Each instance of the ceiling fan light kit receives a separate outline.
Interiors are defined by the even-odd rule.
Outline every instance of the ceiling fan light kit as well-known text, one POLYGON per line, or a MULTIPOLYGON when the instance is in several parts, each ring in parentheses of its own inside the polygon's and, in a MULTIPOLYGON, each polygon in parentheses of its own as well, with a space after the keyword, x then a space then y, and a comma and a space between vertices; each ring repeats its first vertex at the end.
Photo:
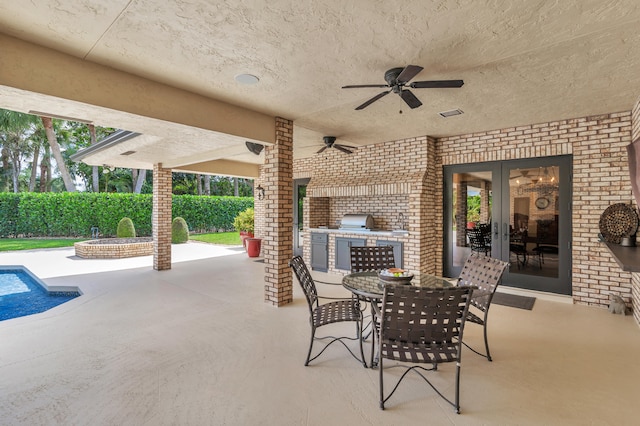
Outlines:
POLYGON ((410 80, 423 70, 423 66, 409 65, 403 68, 399 67, 390 69, 385 72, 384 78, 387 84, 346 85, 342 87, 343 89, 356 88, 385 88, 387 89, 355 108, 357 110, 361 110, 390 93, 392 92, 399 95, 411 109, 419 107, 422 103, 408 88, 416 89, 421 88, 460 88, 464 84, 463 80, 448 80, 420 81, 409 83, 410 80))

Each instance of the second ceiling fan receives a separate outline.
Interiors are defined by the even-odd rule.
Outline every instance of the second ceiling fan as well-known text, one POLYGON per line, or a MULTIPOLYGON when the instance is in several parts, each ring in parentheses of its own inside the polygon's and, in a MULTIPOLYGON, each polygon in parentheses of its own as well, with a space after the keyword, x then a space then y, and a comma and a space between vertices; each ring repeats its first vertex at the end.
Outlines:
POLYGON ((463 80, 452 80, 418 81, 409 83, 410 80, 423 70, 423 66, 409 65, 405 67, 393 68, 385 72, 384 78, 387 84, 348 85, 342 87, 343 89, 354 88, 389 88, 382 92, 355 108, 357 110, 361 110, 383 97, 392 92, 398 94, 406 103, 412 109, 419 107, 423 103, 407 88, 459 88, 464 84, 463 80))

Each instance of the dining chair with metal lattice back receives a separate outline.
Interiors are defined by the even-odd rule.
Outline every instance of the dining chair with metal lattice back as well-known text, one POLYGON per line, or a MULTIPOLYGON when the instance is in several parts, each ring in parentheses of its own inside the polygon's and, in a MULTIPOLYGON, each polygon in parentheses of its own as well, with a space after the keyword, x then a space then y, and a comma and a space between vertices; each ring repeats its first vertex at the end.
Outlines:
POLYGON ((320 356, 333 342, 340 342, 349 352, 353 357, 367 367, 364 357, 363 346, 360 335, 362 328, 362 313, 357 299, 339 299, 319 296, 313 279, 303 259, 299 256, 294 256, 289 263, 305 295, 308 305, 310 314, 311 338, 308 353, 305 362, 305 366, 320 356), (321 327, 339 322, 356 322, 356 337, 343 336, 339 337, 332 336, 316 337, 316 330, 321 327), (331 339, 316 356, 311 357, 314 340, 331 339), (343 340, 357 340, 359 343, 360 359, 343 340), (331 299, 331 302, 320 304, 319 299, 331 299))
MULTIPOLYGON (((379 376, 380 408, 385 410, 385 404, 394 393, 408 373, 413 371, 425 380, 437 394, 454 407, 456 412, 460 413, 459 395, 462 343, 463 332, 473 288, 468 286, 433 289, 413 286, 386 284, 381 305, 373 305, 380 320, 378 353, 379 361, 379 376), (456 362, 455 388, 453 400, 445 396, 422 372, 436 371, 438 364, 456 362), (390 393, 385 396, 384 385, 384 360, 398 361, 385 369, 399 367, 405 369, 390 393), (424 368, 423 364, 431 364, 424 368)), ((438 381, 442 381, 444 377, 438 377, 438 381)))
MULTIPOLYGON (((380 271, 384 269, 395 268, 396 266, 394 252, 392 246, 389 245, 385 246, 350 246, 351 269, 351 273, 374 271, 380 271)), ((373 324, 372 320, 363 327, 363 334, 368 333, 362 338, 366 340, 369 336, 372 330, 368 330, 373 324)), ((375 341, 373 341, 372 346, 371 363, 373 363, 373 358, 375 347, 375 341)), ((376 303, 371 300, 360 297, 360 302, 376 303)), ((362 304, 361 308, 364 312, 366 308, 366 304, 362 304)), ((376 339, 374 334, 373 339, 376 339)))
POLYGON ((396 267, 394 254, 392 246, 350 246, 351 268, 351 273, 359 272, 374 271, 396 267))
POLYGON ((477 354, 485 357, 490 361, 492 361, 489 349, 487 334, 487 326, 489 309, 495 292, 509 263, 476 252, 472 252, 465 262, 460 273, 457 284, 459 286, 473 286, 477 288, 473 293, 471 301, 471 306, 480 311, 481 316, 477 315, 470 310, 467 317, 467 320, 483 326, 486 354, 479 352, 463 342, 467 347, 477 354))

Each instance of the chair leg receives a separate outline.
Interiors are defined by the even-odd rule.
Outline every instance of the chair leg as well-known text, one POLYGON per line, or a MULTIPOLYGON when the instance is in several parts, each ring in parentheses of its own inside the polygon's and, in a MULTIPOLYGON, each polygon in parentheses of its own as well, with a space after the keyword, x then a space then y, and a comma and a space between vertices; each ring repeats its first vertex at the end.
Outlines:
POLYGON ((385 401, 384 396, 383 375, 383 364, 382 357, 379 357, 378 363, 379 375, 379 382, 380 398, 379 402, 380 406, 380 409, 384 410, 385 409, 384 404, 385 401))
POLYGON ((310 361, 313 345, 315 337, 315 328, 313 325, 311 328, 311 333, 310 344, 307 357, 304 365, 307 366, 308 366, 310 361))
POLYGON ((485 344, 486 352, 486 356, 488 360, 488 361, 492 361, 491 355, 490 354, 488 341, 487 332, 487 326, 486 321, 485 319, 485 324, 483 325, 484 335, 485 344))
POLYGON ((359 320, 358 325, 358 326, 360 330, 360 334, 358 337, 360 349, 361 358, 364 368, 367 368, 367 365, 366 360, 364 355, 363 342, 362 330, 363 328, 363 322, 359 320))
POLYGON ((460 362, 456 362, 456 374, 455 395, 455 401, 454 408, 457 414, 460 414, 459 396, 460 374, 460 362))

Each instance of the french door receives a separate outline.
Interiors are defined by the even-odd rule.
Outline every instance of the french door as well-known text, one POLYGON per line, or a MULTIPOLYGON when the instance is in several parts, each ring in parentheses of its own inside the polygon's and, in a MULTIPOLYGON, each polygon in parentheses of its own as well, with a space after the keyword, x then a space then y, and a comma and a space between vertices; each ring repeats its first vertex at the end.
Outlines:
POLYGON ((293 249, 294 255, 298 255, 302 256, 303 252, 303 236, 302 232, 303 228, 303 202, 306 195, 306 188, 310 180, 311 179, 298 179, 294 181, 293 204, 293 249))
POLYGON ((571 156, 560 156, 449 166, 444 166, 444 271, 446 276, 454 277, 459 274, 464 261, 473 250, 510 262, 502 282, 502 285, 567 295, 571 294, 571 156))

